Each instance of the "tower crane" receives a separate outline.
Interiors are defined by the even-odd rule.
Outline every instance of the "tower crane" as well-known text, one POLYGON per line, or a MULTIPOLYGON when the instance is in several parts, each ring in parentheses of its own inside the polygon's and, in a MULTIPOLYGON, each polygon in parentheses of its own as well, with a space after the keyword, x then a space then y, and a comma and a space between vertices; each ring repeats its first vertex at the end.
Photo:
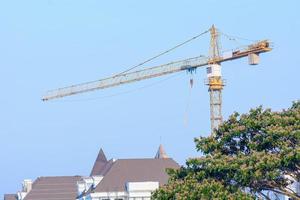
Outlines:
POLYGON ((208 87, 210 98, 210 108, 211 134, 222 122, 222 90, 225 84, 222 78, 221 69, 221 63, 242 58, 247 56, 250 65, 255 65, 259 63, 259 54, 271 51, 272 49, 269 40, 263 40, 255 42, 247 46, 238 48, 229 52, 222 54, 220 50, 219 37, 220 33, 213 24, 210 29, 205 32, 210 32, 210 43, 209 56, 207 57, 200 56, 172 62, 165 64, 135 71, 127 70, 126 71, 113 76, 95 81, 74 85, 49 91, 41 99, 45 101, 97 90, 113 87, 120 85, 143 80, 187 70, 188 71, 192 71, 200 67, 207 67, 207 79, 206 84, 208 87))

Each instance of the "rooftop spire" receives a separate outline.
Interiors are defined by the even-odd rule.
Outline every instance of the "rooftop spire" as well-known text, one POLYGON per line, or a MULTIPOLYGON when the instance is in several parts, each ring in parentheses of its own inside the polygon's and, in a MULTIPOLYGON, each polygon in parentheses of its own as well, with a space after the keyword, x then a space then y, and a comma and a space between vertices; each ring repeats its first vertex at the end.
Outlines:
POLYGON ((102 147, 99 151, 98 155, 94 164, 93 168, 91 172, 91 176, 101 175, 101 172, 104 167, 107 163, 108 162, 106 157, 102 149, 102 147))
POLYGON ((107 161, 107 159, 102 148, 100 148, 96 161, 108 162, 107 161))
POLYGON ((156 154, 155 159, 162 159, 169 158, 166 153, 162 145, 160 143, 160 145, 156 154))

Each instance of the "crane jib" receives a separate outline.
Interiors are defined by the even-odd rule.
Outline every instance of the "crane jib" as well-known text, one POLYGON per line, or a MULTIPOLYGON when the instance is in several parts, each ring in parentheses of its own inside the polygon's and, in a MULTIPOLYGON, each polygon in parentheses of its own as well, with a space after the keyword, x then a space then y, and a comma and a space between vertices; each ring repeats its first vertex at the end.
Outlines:
POLYGON ((230 52, 230 56, 226 55, 227 56, 223 55, 217 58, 210 58, 201 56, 178 61, 165 64, 136 71, 131 72, 123 73, 107 78, 96 81, 75 85, 50 91, 41 99, 44 101, 59 98, 85 92, 117 86, 119 85, 152 78, 156 77, 185 70, 189 72, 194 72, 196 68, 214 63, 219 63, 244 57, 254 54, 258 55, 259 53, 263 53, 271 50, 270 43, 266 40, 258 42, 242 48, 235 49, 230 52))

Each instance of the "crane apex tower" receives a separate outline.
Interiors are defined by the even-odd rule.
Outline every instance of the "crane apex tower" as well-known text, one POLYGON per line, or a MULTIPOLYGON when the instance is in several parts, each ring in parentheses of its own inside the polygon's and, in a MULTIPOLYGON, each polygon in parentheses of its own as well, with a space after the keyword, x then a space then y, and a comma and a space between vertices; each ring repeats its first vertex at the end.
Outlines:
POLYGON ((210 29, 211 38, 210 39, 209 60, 209 64, 207 68, 207 77, 208 81, 207 82, 210 99, 210 112, 211 130, 211 134, 213 134, 214 130, 217 129, 222 122, 223 121, 222 114, 222 91, 224 84, 222 78, 221 69, 220 58, 221 60, 219 38, 219 33, 215 27, 214 24, 210 29))

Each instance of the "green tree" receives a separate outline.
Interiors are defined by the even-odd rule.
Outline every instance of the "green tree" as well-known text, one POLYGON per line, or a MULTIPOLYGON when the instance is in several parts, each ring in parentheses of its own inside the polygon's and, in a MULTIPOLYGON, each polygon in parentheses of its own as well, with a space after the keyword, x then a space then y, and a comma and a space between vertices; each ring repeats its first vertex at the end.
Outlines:
POLYGON ((196 138, 195 141, 197 150, 205 155, 201 157, 187 160, 187 167, 182 167, 178 170, 168 170, 170 177, 168 184, 162 187, 153 193, 152 199, 216 199, 270 199, 267 194, 269 192, 286 195, 293 199, 299 200, 300 196, 290 189, 289 185, 296 181, 300 181, 300 102, 295 102, 289 109, 278 112, 273 112, 269 109, 264 109, 260 107, 250 110, 250 112, 242 115, 235 113, 216 130, 212 136, 196 138))

